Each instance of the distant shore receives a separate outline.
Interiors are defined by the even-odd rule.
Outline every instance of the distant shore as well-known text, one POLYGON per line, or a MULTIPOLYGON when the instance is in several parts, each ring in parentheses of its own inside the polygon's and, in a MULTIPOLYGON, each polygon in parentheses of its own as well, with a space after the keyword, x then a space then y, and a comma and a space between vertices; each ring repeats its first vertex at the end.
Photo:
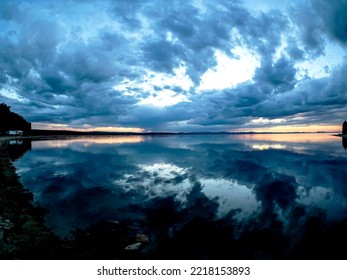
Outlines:
POLYGON ((259 132, 251 131, 237 132, 239 131, 233 132, 224 131, 210 132, 206 131, 190 132, 167 132, 163 131, 145 132, 119 132, 97 131, 82 131, 60 130, 37 130, 33 129, 30 134, 34 136, 41 135, 41 136, 46 135, 105 135, 142 135, 140 136, 149 135, 222 135, 220 134, 230 135, 237 134, 235 135, 246 134, 306 134, 329 133, 334 133, 332 132, 321 131, 311 132, 299 132, 295 131, 289 132, 259 132))
POLYGON ((325 132, 323 131, 313 132, 255 132, 251 131, 247 132, 223 132, 225 131, 217 132, 102 132, 94 131, 90 132, 76 131, 54 130, 33 130, 29 133, 21 136, 0 135, 0 143, 7 140, 18 140, 22 139, 37 140, 65 140, 78 137, 90 137, 125 136, 175 136, 212 135, 275 135, 279 135, 302 134, 306 135, 313 134, 328 134, 332 136, 338 137, 342 137, 346 138, 347 136, 339 133, 325 132))
POLYGON ((47 137, 63 136, 133 136, 142 136, 165 135, 241 135, 264 134, 331 134, 335 136, 341 136, 343 135, 330 132, 321 131, 311 132, 256 132, 252 131, 238 132, 229 132, 225 131, 213 132, 208 132, 204 131, 198 132, 145 132, 113 132, 87 131, 82 131, 60 130, 37 130, 33 129, 30 132, 23 136, 6 136, 8 135, 0 136, 0 140, 12 139, 27 138, 47 137))

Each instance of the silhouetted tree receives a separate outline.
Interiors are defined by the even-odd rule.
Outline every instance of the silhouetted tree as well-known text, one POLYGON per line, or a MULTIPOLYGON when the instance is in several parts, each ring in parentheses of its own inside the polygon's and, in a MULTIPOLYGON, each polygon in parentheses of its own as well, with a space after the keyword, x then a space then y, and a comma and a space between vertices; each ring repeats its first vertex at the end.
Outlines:
POLYGON ((22 116, 15 113, 10 110, 11 107, 7 105, 4 103, 0 103, 0 133, 5 133, 6 131, 13 130, 21 130, 24 132, 29 132, 31 129, 31 123, 25 120, 22 116))
POLYGON ((342 134, 347 134, 347 121, 345 120, 342 126, 342 134))

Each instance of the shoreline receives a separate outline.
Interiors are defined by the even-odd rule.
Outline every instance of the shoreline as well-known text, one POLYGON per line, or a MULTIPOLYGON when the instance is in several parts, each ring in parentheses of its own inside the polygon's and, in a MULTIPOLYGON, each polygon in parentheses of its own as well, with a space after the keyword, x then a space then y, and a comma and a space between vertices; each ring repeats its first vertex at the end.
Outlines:
POLYGON ((10 159, 7 150, 7 145, 6 141, 0 141, 0 209, 3 209, 0 215, 0 259, 39 259, 43 257, 47 258, 50 254, 54 254, 54 249, 60 242, 53 233, 45 225, 43 209, 34 205, 33 200, 33 194, 24 188, 17 173, 15 168, 10 159))
POLYGON ((288 132, 256 132, 252 131, 238 132, 229 132, 225 131, 215 132, 203 132, 205 131, 197 132, 102 132, 94 131, 90 132, 76 131, 52 130, 32 130, 30 134, 18 136, 4 135, 0 135, 0 140, 23 139, 55 139, 78 137, 97 137, 126 136, 174 136, 197 135, 281 135, 302 134, 306 135, 315 134, 328 134, 334 136, 342 136, 342 134, 335 132, 318 131, 314 132, 294 132, 296 131, 288 132))
POLYGON ((338 133, 326 132, 286 132, 280 133, 265 132, 261 133, 253 132, 210 132, 184 133, 180 132, 176 133, 157 132, 153 133, 85 133, 80 133, 74 134, 65 133, 67 134, 46 134, 32 135, 16 136, 0 135, 0 142, 8 140, 19 140, 23 139, 44 140, 69 139, 73 138, 86 137, 106 137, 141 136, 183 136, 206 135, 231 135, 229 136, 236 135, 282 135, 301 134, 305 135, 320 134, 329 134, 330 136, 341 137, 347 137, 347 135, 342 134, 338 133))

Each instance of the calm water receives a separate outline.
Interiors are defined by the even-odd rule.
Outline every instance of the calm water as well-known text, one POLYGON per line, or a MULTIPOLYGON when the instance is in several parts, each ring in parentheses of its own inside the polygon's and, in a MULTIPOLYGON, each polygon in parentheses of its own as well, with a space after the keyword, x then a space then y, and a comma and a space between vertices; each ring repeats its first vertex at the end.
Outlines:
POLYGON ((231 135, 153 136, 88 137, 63 140, 33 141, 30 150, 14 163, 24 186, 34 193, 35 203, 48 210, 45 217, 48 226, 62 237, 71 238, 71 232, 76 229, 86 230, 102 220, 124 223, 149 236, 150 242, 141 249, 155 252, 160 245, 162 252, 154 256, 166 257, 170 249, 173 258, 303 258, 312 256, 313 252, 317 258, 335 258, 341 255, 332 255, 337 246, 346 244, 341 234, 347 232, 347 152, 343 146, 342 139, 325 134, 296 134, 292 135, 231 135))

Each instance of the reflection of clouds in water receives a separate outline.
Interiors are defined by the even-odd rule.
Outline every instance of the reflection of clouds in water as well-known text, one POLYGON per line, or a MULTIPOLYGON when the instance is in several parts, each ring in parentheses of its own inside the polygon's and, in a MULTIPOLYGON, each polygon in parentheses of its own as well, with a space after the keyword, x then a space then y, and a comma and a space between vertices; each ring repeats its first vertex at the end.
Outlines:
POLYGON ((298 193, 299 195, 298 202, 306 206, 315 206, 319 205, 319 207, 325 210, 328 218, 331 219, 337 219, 341 218, 345 216, 347 212, 347 202, 344 198, 339 195, 336 195, 332 189, 325 188, 325 187, 318 186, 307 190, 303 187, 299 187, 298 193))
POLYGON ((340 139, 332 138, 335 142, 328 141, 292 142, 282 143, 267 139, 248 139, 226 136, 185 136, 183 137, 146 137, 142 143, 127 142, 114 144, 91 141, 85 146, 82 141, 33 142, 33 149, 20 160, 15 163, 24 185, 34 192, 36 201, 42 206, 50 210, 47 216, 53 225, 62 231, 76 227, 84 228, 101 219, 135 219, 145 220, 149 209, 155 209, 154 217, 162 217, 160 208, 156 203, 161 200, 170 201, 175 209, 171 209, 182 223, 201 215, 209 219, 227 218, 231 209, 240 209, 232 215, 247 221, 247 216, 256 220, 255 225, 274 223, 287 219, 293 227, 303 217, 309 217, 311 209, 318 208, 327 210, 328 218, 336 218, 338 213, 345 214, 347 193, 345 189, 346 159, 341 153, 340 139))
POLYGON ((245 217, 255 211, 256 211, 259 204, 256 200, 254 195, 250 189, 243 185, 239 185, 236 181, 232 180, 205 178, 198 179, 196 178, 189 180, 187 172, 190 172, 186 168, 182 168, 176 165, 163 163, 139 166, 145 171, 149 172, 151 177, 144 180, 143 184, 145 185, 146 192, 150 197, 161 196, 166 196, 173 195, 175 198, 183 203, 183 208, 186 201, 186 197, 191 190, 192 186, 192 183, 201 185, 201 192, 208 198, 219 204, 217 215, 221 218, 234 209, 240 209, 239 216, 241 217, 245 217))
POLYGON ((219 205, 218 212, 217 214, 220 218, 225 216, 227 214, 233 209, 239 209, 242 211, 237 215, 240 217, 246 217, 251 214, 257 210, 260 204, 256 199, 254 194, 252 190, 243 185, 238 184, 237 181, 232 180, 218 179, 210 179, 204 178, 200 180, 203 187, 202 191, 209 199, 218 198, 216 201, 219 205))
MULTIPOLYGON (((105 152, 109 150, 104 147, 96 153, 88 152, 88 149, 81 151, 68 147, 60 149, 53 148, 39 149, 33 149, 32 153, 28 153, 23 157, 23 161, 16 162, 17 169, 22 179, 23 184, 34 193, 34 199, 40 206, 49 210, 46 216, 49 225, 56 229, 58 233, 64 236, 72 229, 77 227, 84 228, 100 220, 113 218, 114 219, 121 215, 135 215, 123 210, 133 203, 133 193, 125 193, 123 189, 119 187, 113 187, 114 178, 121 179, 124 173, 136 173, 136 166, 127 162, 127 157, 118 154, 116 149, 111 153, 105 152)), ((136 193, 137 202, 141 200, 141 193, 136 193)), ((74 145, 77 143, 72 143, 69 145, 74 145)))
POLYGON ((115 181, 115 184, 122 186, 126 190, 136 190, 143 189, 145 198, 150 199, 157 197, 167 197, 171 196, 181 203, 182 208, 187 207, 187 197, 197 183, 200 187, 199 191, 209 199, 219 204, 217 216, 221 218, 227 214, 234 209, 242 210, 238 212, 238 218, 245 218, 257 210, 260 205, 251 189, 239 184, 233 180, 206 178, 199 179, 191 175, 188 168, 183 168, 173 164, 163 163, 159 163, 151 165, 139 165, 139 167, 145 174, 140 175, 140 173, 135 175, 141 178, 140 182, 135 183, 135 179, 134 175, 128 174, 124 175, 125 179, 115 181))
MULTIPOLYGON (((337 156, 341 155, 340 148, 338 142, 335 137, 330 134, 323 133, 319 134, 303 133, 305 134, 254 134, 246 135, 244 139, 241 139, 246 146, 253 147, 263 147, 267 149, 284 149, 287 151, 291 151, 295 153, 304 154, 316 155, 318 151, 336 155, 337 156), (269 146, 269 148, 265 147, 269 146)), ((266 150, 264 149, 258 149, 261 150, 266 150)))
POLYGON ((278 206, 281 210, 286 211, 290 208, 295 205, 295 200, 297 197, 297 184, 294 178, 286 175, 269 173, 270 174, 265 174, 254 188, 254 191, 258 200, 261 201, 262 206, 264 213, 275 213, 278 206))
POLYGON ((161 163, 155 163, 157 164, 149 165, 139 165, 139 167, 143 169, 143 170, 151 173, 155 176, 164 177, 168 179, 171 179, 180 174, 182 174, 181 175, 185 173, 186 169, 185 169, 173 164, 161 163))
POLYGON ((260 150, 277 149, 284 149, 288 146, 280 144, 279 144, 255 144, 251 145, 252 149, 256 150, 260 150))
POLYGON ((246 138, 251 140, 260 141, 276 142, 289 143, 315 143, 324 144, 329 142, 333 142, 334 140, 331 134, 325 133, 312 134, 310 133, 297 133, 289 134, 291 133, 287 134, 250 134, 246 135, 246 138))
POLYGON ((93 146, 97 144, 106 144, 111 145, 115 144, 136 143, 140 143, 145 141, 145 137, 138 135, 140 136, 94 136, 84 137, 86 136, 70 138, 59 140, 37 141, 33 141, 33 148, 37 149, 58 148, 70 147, 73 144, 78 144, 83 147, 89 147, 93 146))
POLYGON ((188 178, 187 169, 172 164, 162 163, 158 163, 151 165, 145 165, 141 164, 137 166, 140 170, 135 174, 124 174, 124 179, 116 180, 113 182, 126 190, 139 190, 143 191, 143 194, 146 199, 151 199, 155 197, 165 197, 174 196, 175 198, 183 203, 185 201, 187 193, 189 193, 191 186, 188 178))

